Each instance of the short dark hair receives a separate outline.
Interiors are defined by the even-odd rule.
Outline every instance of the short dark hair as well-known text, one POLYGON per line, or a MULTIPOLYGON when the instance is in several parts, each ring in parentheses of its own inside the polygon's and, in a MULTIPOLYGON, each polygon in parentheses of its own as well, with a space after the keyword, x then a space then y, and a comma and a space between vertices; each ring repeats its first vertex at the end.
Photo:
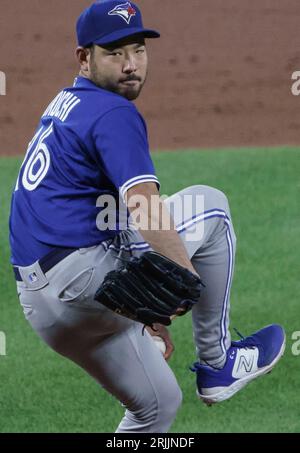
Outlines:
POLYGON ((93 56, 95 49, 95 44, 90 44, 90 45, 85 47, 85 49, 89 49, 91 53, 92 57, 93 56))

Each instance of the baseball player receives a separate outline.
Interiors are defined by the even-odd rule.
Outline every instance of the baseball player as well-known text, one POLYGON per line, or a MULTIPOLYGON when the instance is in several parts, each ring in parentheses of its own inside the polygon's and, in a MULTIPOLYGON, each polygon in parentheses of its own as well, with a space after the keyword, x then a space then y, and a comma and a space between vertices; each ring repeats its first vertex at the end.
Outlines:
MULTIPOLYGON (((81 70, 72 87, 63 89, 45 110, 24 159, 12 198, 10 222, 10 241, 18 294, 27 320, 35 331, 51 348, 80 366, 125 406, 126 412, 117 429, 118 433, 146 432, 168 432, 182 400, 181 390, 167 361, 174 348, 166 326, 175 316, 151 316, 146 331, 143 324, 123 315, 122 309, 134 295, 129 279, 127 294, 121 279, 122 291, 118 292, 118 280, 114 281, 113 299, 121 307, 116 314, 94 297, 104 280, 133 259, 138 259, 153 251, 170 260, 197 280, 200 276, 205 285, 198 301, 192 308, 193 331, 197 357, 193 369, 197 378, 197 394, 207 405, 228 399, 253 379, 270 371, 284 353, 285 335, 281 325, 270 325, 239 341, 231 341, 229 329, 230 290, 233 276, 236 240, 226 196, 217 189, 199 185, 187 188, 164 200, 159 197, 159 182, 150 156, 145 122, 133 103, 140 93, 146 80, 148 63, 145 39, 159 37, 159 32, 144 27, 139 7, 131 2, 108 0, 94 3, 82 13, 77 22, 78 45, 76 53, 81 70), (164 358, 151 337, 152 333, 164 339, 167 348, 164 358), (140 215, 146 222, 138 222, 140 215)), ((144 277, 138 273, 131 276, 137 286, 144 277)), ((136 304, 143 299, 147 292, 136 292, 136 304)), ((157 283, 152 291, 162 291, 157 283)), ((180 314, 180 309, 172 313, 180 314)))

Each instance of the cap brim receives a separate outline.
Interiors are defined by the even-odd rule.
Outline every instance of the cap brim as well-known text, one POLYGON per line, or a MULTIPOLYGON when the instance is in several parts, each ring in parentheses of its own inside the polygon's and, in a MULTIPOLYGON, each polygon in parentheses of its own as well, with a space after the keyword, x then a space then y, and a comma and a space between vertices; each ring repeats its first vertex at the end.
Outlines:
POLYGON ((135 35, 141 35, 145 37, 146 38, 159 38, 161 34, 154 30, 137 27, 136 28, 132 27, 133 28, 122 29, 124 30, 119 30, 110 34, 95 40, 94 41, 93 43, 99 45, 104 45, 119 41, 130 36, 135 35))

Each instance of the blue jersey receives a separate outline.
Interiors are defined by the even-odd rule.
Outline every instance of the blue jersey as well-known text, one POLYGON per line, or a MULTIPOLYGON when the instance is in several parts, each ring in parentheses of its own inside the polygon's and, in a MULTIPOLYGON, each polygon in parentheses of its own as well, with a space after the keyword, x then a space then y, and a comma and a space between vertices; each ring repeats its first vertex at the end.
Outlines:
POLYGON ((83 248, 95 245, 114 236, 124 227, 117 215, 114 227, 103 228, 103 219, 100 214, 107 206, 101 200, 107 196, 115 198, 117 212, 120 201, 128 189, 142 182, 158 182, 150 155, 145 122, 133 103, 119 95, 99 88, 87 78, 77 77, 73 87, 65 89, 56 97, 43 114, 35 135, 29 145, 12 198, 10 222, 10 241, 12 253, 12 264, 27 267, 48 253, 55 247, 83 248))

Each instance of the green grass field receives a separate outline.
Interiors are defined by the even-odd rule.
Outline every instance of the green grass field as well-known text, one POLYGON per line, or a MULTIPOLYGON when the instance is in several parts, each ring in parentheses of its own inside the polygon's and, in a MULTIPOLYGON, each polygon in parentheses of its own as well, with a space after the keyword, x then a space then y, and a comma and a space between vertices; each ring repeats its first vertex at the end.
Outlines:
MULTIPOLYGON (((155 153, 154 158, 163 193, 168 195, 190 185, 205 184, 217 187, 228 195, 238 240, 236 268, 231 300, 232 306, 231 325, 246 335, 267 324, 276 322, 283 324, 287 332, 287 347, 285 355, 272 374, 255 381, 229 401, 208 409, 195 398, 195 376, 187 369, 195 359, 190 316, 177 320, 171 328, 176 347, 176 351, 170 363, 184 392, 184 402, 171 431, 180 433, 227 432, 300 432, 300 394, 299 390, 300 356, 292 356, 292 332, 300 330, 299 302, 300 286, 299 272, 300 266, 300 149, 292 148, 271 149, 256 149, 155 153)), ((36 335, 25 321, 16 296, 14 279, 9 264, 8 229, 7 224, 11 193, 21 159, 0 158, 0 232, 1 236, 0 295, 1 299, 0 330, 6 334, 7 356, 0 356, 0 432, 113 432, 120 420, 124 409, 76 366, 52 352, 36 335)))

